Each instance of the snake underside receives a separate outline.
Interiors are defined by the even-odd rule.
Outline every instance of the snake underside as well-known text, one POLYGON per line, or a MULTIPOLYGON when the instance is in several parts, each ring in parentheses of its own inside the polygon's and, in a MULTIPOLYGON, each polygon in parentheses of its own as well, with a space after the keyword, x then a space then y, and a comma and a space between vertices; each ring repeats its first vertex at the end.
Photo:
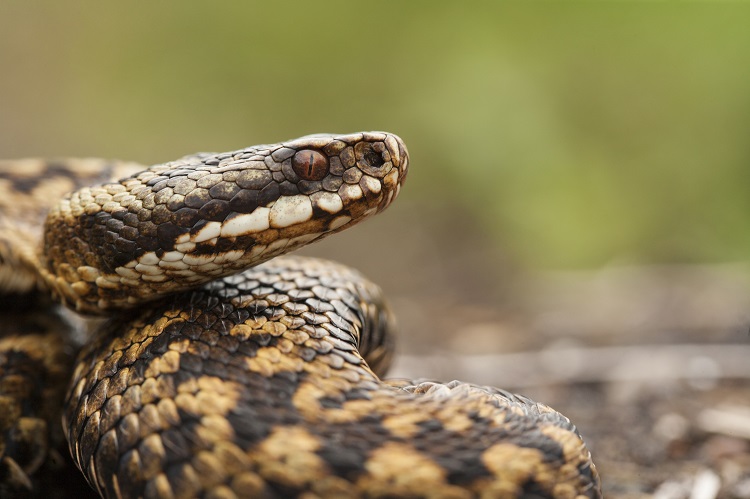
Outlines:
POLYGON ((0 210, 0 283, 22 306, 2 308, 10 328, 0 330, 0 491, 42 496, 65 487, 43 478, 59 441, 59 417, 74 463, 101 497, 450 497, 600 498, 598 475, 575 427, 563 416, 546 406, 501 390, 464 384, 380 379, 391 359, 393 320, 379 289, 354 270, 332 262, 283 255, 290 250, 343 229, 385 208, 397 194, 409 164, 406 149, 395 135, 377 132, 339 136, 319 135, 222 154, 199 154, 145 170, 135 165, 97 161, 65 163, 29 162, 0 164, 0 210), (48 295, 84 313, 107 315, 106 321, 88 338, 75 323, 68 326, 48 295), (84 342, 74 366, 73 351, 84 342))

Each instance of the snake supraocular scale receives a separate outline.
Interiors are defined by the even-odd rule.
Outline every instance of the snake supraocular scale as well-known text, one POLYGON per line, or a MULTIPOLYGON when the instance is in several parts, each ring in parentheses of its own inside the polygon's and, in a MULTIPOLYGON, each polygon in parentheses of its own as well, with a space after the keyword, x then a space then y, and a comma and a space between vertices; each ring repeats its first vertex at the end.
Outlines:
POLYGON ((96 160, 53 162, 33 160, 0 162, 0 284, 7 290, 0 353, 0 481, 0 491, 44 493, 56 487, 36 480, 53 450, 60 410, 70 452, 91 486, 103 497, 550 497, 555 498, 600 497, 598 476, 580 436, 565 417, 545 406, 501 390, 462 384, 379 380, 390 361, 392 320, 378 288, 353 270, 331 262, 279 255, 352 225, 385 208, 397 195, 410 161, 402 141, 392 134, 376 132, 337 136, 317 135, 220 154, 201 153, 151 168, 96 160), (73 370, 71 353, 77 329, 64 327, 60 312, 45 298, 50 295, 82 313, 106 315, 110 318, 84 347, 73 370), (13 318, 10 297, 24 304, 28 319, 13 318), (59 385, 72 379, 64 402, 59 385))

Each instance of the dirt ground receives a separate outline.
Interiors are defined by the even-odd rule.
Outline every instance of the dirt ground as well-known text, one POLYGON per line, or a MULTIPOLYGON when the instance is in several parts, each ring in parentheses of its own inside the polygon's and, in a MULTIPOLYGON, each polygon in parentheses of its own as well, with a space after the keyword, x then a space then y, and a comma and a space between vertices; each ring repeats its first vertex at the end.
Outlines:
POLYGON ((613 266, 593 271, 532 273, 521 271, 481 236, 478 228, 454 223, 461 216, 443 207, 426 207, 404 203, 387 214, 305 252, 353 264, 384 287, 400 320, 400 351, 390 374, 397 377, 455 379, 510 389, 545 403, 567 415, 578 427, 589 446, 602 477, 605 497, 620 499, 648 498, 677 499, 750 498, 750 270, 749 266, 613 266), (449 227, 461 227, 458 235, 449 227))

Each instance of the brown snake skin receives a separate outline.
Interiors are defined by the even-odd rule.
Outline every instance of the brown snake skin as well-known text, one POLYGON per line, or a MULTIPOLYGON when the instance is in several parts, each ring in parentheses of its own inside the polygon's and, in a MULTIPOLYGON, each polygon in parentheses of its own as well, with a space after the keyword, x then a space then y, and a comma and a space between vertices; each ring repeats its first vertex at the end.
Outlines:
POLYGON ((318 135, 221 154, 202 153, 147 169, 133 164, 97 160, 0 162, 0 289, 5 289, 0 345, 0 496, 61 497, 83 494, 60 449, 59 417, 74 463, 101 497, 286 497, 601 498, 598 475, 580 435, 565 417, 543 405, 498 389, 462 384, 379 379, 391 362, 393 320, 379 289, 355 271, 332 262, 282 254, 350 226, 386 208, 397 195, 410 163, 403 141, 391 133, 367 132, 347 135, 318 135), (72 315, 56 307, 48 295, 82 313, 108 316, 91 336, 72 315), (74 351, 83 345, 73 368, 74 351))

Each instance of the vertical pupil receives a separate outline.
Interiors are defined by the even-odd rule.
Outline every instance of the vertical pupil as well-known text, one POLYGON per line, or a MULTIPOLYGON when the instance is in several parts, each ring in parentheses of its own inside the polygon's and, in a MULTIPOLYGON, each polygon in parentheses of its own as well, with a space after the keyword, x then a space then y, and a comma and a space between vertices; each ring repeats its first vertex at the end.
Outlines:
POLYGON ((304 149, 296 153, 292 159, 292 166, 295 172, 300 179, 310 181, 322 180, 328 174, 329 168, 328 158, 319 151, 310 149, 304 149))

